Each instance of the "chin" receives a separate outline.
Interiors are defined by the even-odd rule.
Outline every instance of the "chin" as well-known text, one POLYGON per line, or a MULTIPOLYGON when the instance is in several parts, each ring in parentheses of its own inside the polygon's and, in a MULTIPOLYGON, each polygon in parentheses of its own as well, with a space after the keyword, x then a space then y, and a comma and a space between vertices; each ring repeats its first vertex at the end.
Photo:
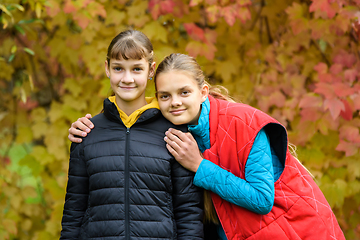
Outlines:
POLYGON ((189 121, 185 121, 182 119, 178 119, 174 118, 176 119, 172 118, 168 118, 169 121, 175 125, 181 125, 189 123, 187 122, 189 121))

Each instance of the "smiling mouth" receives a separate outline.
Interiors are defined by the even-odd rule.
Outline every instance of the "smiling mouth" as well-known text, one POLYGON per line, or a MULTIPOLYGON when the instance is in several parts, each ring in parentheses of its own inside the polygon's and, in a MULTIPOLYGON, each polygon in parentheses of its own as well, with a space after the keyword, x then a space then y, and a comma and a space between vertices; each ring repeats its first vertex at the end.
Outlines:
POLYGON ((186 111, 185 109, 176 109, 178 110, 173 110, 169 112, 173 115, 179 115, 186 111))
POLYGON ((134 87, 128 87, 120 86, 120 88, 126 90, 131 90, 136 88, 134 87))

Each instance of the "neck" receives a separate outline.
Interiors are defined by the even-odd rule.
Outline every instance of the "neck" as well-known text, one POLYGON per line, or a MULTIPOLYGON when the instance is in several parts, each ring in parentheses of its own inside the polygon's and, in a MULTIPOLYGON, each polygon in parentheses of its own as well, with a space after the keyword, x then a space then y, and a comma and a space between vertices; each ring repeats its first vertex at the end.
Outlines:
POLYGON ((122 101, 117 98, 116 99, 116 103, 121 110, 128 116, 130 116, 133 112, 146 105, 147 105, 145 98, 139 99, 139 101, 133 102, 135 101, 130 102, 126 102, 122 101))

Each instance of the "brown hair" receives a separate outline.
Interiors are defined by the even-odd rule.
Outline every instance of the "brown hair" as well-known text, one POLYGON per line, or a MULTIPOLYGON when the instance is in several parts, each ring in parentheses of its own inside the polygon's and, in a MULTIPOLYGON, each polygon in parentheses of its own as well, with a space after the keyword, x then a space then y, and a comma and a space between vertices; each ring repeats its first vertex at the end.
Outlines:
POLYGON ((188 75, 194 79, 198 83, 199 89, 205 84, 209 86, 209 94, 215 98, 221 99, 233 102, 235 101, 229 96, 228 91, 225 87, 221 86, 211 86, 206 80, 203 72, 200 66, 194 58, 190 56, 183 54, 178 53, 174 53, 164 58, 164 59, 159 65, 156 71, 155 76, 155 87, 157 90, 156 80, 156 76, 162 73, 166 73, 172 71, 180 71, 188 75))
POLYGON ((131 59, 135 59, 139 60, 145 58, 149 63, 150 67, 154 58, 153 47, 152 43, 145 34, 139 31, 135 30, 127 30, 120 33, 115 37, 113 39, 108 47, 107 56, 108 66, 111 59, 115 59, 119 60, 122 59, 126 60, 131 59))

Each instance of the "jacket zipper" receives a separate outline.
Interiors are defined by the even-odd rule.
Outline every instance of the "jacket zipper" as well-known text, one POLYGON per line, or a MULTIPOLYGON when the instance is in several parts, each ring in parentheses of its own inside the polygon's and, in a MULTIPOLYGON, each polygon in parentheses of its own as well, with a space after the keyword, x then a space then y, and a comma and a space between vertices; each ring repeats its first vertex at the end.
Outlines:
POLYGON ((129 161, 129 140, 130 128, 127 128, 126 133, 126 137, 125 156, 125 239, 129 240, 130 238, 130 232, 129 205, 129 161))

